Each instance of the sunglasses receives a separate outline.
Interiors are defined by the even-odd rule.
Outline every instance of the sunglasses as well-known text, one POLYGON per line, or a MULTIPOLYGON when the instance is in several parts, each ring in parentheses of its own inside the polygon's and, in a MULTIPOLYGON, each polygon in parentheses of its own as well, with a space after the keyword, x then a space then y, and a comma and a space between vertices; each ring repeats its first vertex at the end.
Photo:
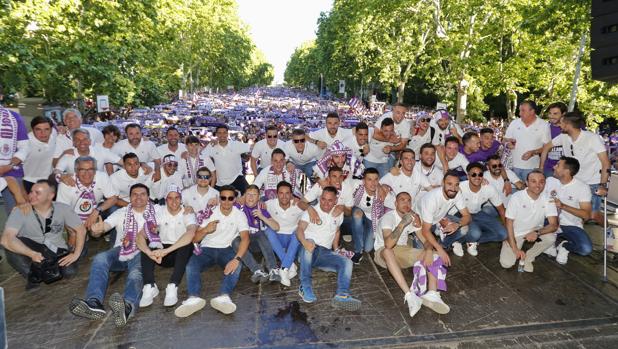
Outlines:
POLYGON ((478 177, 482 177, 483 174, 482 173, 478 173, 474 172, 476 173, 469 173, 468 176, 474 178, 478 177))
POLYGON ((267 135, 267 138, 272 139, 279 137, 276 135, 267 135))
POLYGON ((419 121, 424 122, 430 122, 431 120, 431 118, 420 118, 419 121))
POLYGON ((235 199, 235 197, 233 196, 220 196, 220 200, 223 201, 234 201, 235 199))
POLYGON ((363 157, 365 156, 364 152, 362 148, 359 148, 360 156, 363 157))
POLYGON ((293 142, 296 143, 305 143, 305 139, 294 139, 293 142))
POLYGON ((572 143, 570 146, 570 148, 572 156, 574 156, 574 148, 572 143))
POLYGON ((201 179, 206 180, 210 179, 212 177, 209 175, 199 175, 198 173, 197 178, 197 179, 201 179))
POLYGON ((371 197, 367 196, 366 199, 366 205, 367 207, 371 206, 371 197))
POLYGON ((493 169, 498 168, 503 168, 503 165, 501 164, 495 164, 491 165, 492 170, 493 169))

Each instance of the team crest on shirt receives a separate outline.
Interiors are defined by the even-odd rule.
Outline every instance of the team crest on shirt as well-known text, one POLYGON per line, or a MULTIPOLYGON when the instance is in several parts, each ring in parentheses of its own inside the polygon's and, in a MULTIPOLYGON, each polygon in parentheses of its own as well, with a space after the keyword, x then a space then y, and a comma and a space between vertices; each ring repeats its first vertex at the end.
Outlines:
POLYGON ((79 206, 80 211, 85 213, 91 210, 92 206, 91 202, 86 200, 87 201, 83 201, 79 206))
POLYGON ((5 144, 3 145, 1 150, 2 154, 8 154, 10 152, 10 148, 8 144, 5 144))

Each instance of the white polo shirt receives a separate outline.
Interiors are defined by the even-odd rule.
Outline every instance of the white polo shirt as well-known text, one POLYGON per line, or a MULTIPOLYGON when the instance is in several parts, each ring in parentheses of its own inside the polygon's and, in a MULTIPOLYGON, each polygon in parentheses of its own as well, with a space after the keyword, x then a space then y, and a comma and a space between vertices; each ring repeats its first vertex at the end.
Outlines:
POLYGON ((182 177, 177 171, 169 177, 162 168, 161 169, 161 176, 159 181, 153 183, 150 192, 150 197, 153 199, 164 199, 167 194, 167 190, 170 185, 175 185, 179 187, 179 188, 183 188, 183 184, 182 177))
MULTIPOLYGON (((68 130, 67 133, 62 135, 58 134, 57 136, 56 145, 53 158, 58 158, 64 151, 73 147, 73 142, 71 136, 71 130, 68 130)), ((89 132, 89 134, 91 141, 91 145, 102 145, 104 141, 103 133, 94 127, 83 125, 79 127, 85 129, 89 132)))
POLYGON ((602 153, 607 151, 601 137, 597 134, 583 129, 577 139, 574 142, 568 134, 561 134, 552 140, 553 146, 562 146, 562 151, 565 156, 574 157, 579 161, 580 169, 575 177, 587 184, 599 184, 601 177, 600 171, 602 167, 598 154, 602 153))
MULTIPOLYGON (((76 186, 71 187, 63 183, 59 183, 56 201, 59 202, 64 203, 71 207, 76 214, 90 214, 95 208, 90 201, 81 197, 82 193, 82 190, 76 186)), ((118 195, 117 191, 111 183, 109 176, 103 172, 97 171, 94 178, 95 185, 93 190, 96 202, 99 203, 105 198, 109 198, 118 195)))
POLYGON ((230 140, 226 146, 224 147, 218 144, 214 145, 208 145, 204 150, 205 155, 212 158, 216 167, 217 173, 217 185, 221 186, 233 183, 239 175, 241 175, 243 168, 241 157, 242 154, 251 152, 250 144, 230 140))
POLYGON ((452 208, 456 208, 457 210, 461 210, 465 208, 465 204, 461 192, 458 192, 455 198, 451 199, 446 198, 443 192, 443 188, 439 187, 432 190, 426 194, 416 203, 415 212, 417 212, 424 223, 437 224, 441 219, 445 217, 452 208))
POLYGON ((384 153, 383 150, 386 146, 393 146, 393 144, 389 142, 385 142, 376 140, 377 139, 372 138, 369 142, 370 151, 365 157, 364 159, 371 162, 376 163, 384 163, 388 162, 388 158, 390 153, 384 153))
POLYGON ((417 161, 414 167, 413 172, 418 172, 427 179, 431 186, 439 185, 441 186, 442 184, 444 173, 441 167, 437 167, 437 160, 431 168, 425 169, 420 161, 417 161))
MULTIPOLYGON (((486 170, 483 175, 483 178, 487 180, 490 185, 500 194, 501 200, 506 207, 511 196, 506 196, 503 191, 504 185, 504 180, 501 175, 497 177, 499 178, 494 178, 491 174, 489 170, 486 170)), ((505 168, 506 173, 510 183, 513 188, 514 184, 520 181, 519 177, 511 170, 507 168, 505 168)))
MULTIPOLYGON (((448 161, 448 169, 451 170, 457 169, 460 167, 465 173, 466 171, 466 167, 468 166, 469 162, 465 156, 461 153, 458 152, 455 157, 451 160, 448 161)), ((435 165, 441 168, 442 168, 442 162, 436 157, 435 165)))
POLYGON ((158 231, 162 244, 175 244, 181 236, 186 233, 187 229, 190 225, 197 225, 194 213, 186 214, 184 213, 182 208, 175 216, 171 214, 165 205, 155 205, 156 218, 158 225, 158 231))
MULTIPOLYGON (((270 148, 267 142, 267 139, 262 139, 255 144, 251 153, 252 157, 259 160, 258 168, 265 168, 271 164, 271 156, 274 149, 279 148, 285 152, 285 144, 286 143, 277 138, 277 142, 274 148, 270 148)), ((286 151, 286 158, 288 155, 286 151)))
MULTIPOLYGON (((342 205, 350 208, 354 205, 352 188, 353 182, 351 181, 343 181, 341 186, 341 190, 338 190, 337 197, 337 205, 342 205)), ((304 197, 307 202, 313 202, 314 200, 318 200, 322 193, 323 189, 317 182, 305 193, 304 197)))
POLYGON ((529 126, 527 126, 518 118, 512 121, 505 132, 505 138, 511 138, 516 139, 516 144, 514 149, 512 149, 512 159, 514 168, 529 169, 533 169, 538 167, 540 163, 540 156, 533 156, 527 160, 522 160, 522 155, 528 151, 540 148, 545 144, 552 140, 550 130, 549 124, 545 121, 537 117, 535 121, 529 126))
MULTIPOLYGON (((321 153, 320 149, 315 145, 309 142, 305 142, 305 147, 302 154, 298 152, 294 146, 293 140, 289 140, 284 146, 284 150, 288 158, 296 165, 304 165, 313 161, 317 160, 321 153)), ((269 162, 270 165, 270 159, 269 162)))
POLYGON ((426 176, 423 176, 420 171, 415 171, 414 167, 410 176, 405 175, 404 173, 400 168, 400 174, 396 176, 392 175, 390 172, 380 179, 381 184, 389 186, 395 194, 395 196, 404 191, 409 193, 414 201, 421 190, 431 187, 431 184, 426 176))
POLYGON ((313 132, 309 133, 309 137, 317 141, 324 141, 327 145, 327 149, 331 145, 337 140, 343 142, 347 138, 353 136, 353 133, 351 129, 346 129, 339 126, 337 132, 334 137, 329 134, 327 128, 322 128, 313 132))
MULTIPOLYGON (((363 192, 361 200, 356 207, 360 208, 368 219, 372 219, 371 211, 377 194, 373 196, 369 195, 365 188, 363 192)), ((395 198, 392 193, 388 193, 384 200, 384 206, 388 208, 395 209, 395 198)), ((354 180, 350 183, 352 188, 351 192, 353 196, 360 186, 363 185, 363 180, 354 180)))
POLYGON ((144 184, 150 188, 152 187, 152 173, 148 175, 144 174, 143 168, 142 170, 140 167, 137 178, 130 177, 124 168, 114 173, 110 176, 111 182, 115 189, 117 190, 119 198, 125 201, 129 202, 130 190, 131 186, 135 184, 140 183, 144 184))
POLYGON ((537 200, 533 200, 528 194, 526 189, 512 194, 506 209, 506 218, 513 220, 513 228, 515 237, 521 237, 535 230, 540 229, 544 226, 544 220, 548 217, 553 216, 557 216, 556 206, 552 203, 549 197, 542 193, 537 200))
POLYGON ((393 117, 391 112, 387 112, 380 117, 374 122, 374 126, 379 129, 383 120, 387 117, 393 119, 394 123, 394 127, 395 133, 403 139, 411 139, 411 124, 410 120, 403 118, 400 123, 397 123, 393 117))
MULTIPOLYGON (((96 162, 96 167, 97 171, 101 171, 105 172, 105 164, 107 163, 118 164, 122 159, 116 154, 100 146, 91 146, 89 150, 88 156, 95 158, 96 162)), ((74 155, 69 154, 63 155, 57 163, 55 169, 63 173, 73 174, 75 173, 74 169, 75 161, 79 156, 77 149, 73 148, 74 155)))
POLYGON ((159 155, 159 158, 163 158, 167 155, 171 154, 175 155, 176 159, 176 161, 180 161, 182 153, 186 151, 187 151, 186 145, 182 143, 179 142, 178 145, 177 150, 174 152, 170 150, 167 143, 159 145, 157 148, 157 151, 159 155))
POLYGON ((482 185, 479 191, 475 193, 470 189, 470 185, 469 181, 464 181, 459 184, 461 194, 463 198, 465 205, 470 213, 473 214, 477 213, 481 211, 482 205, 489 201, 496 207, 503 204, 503 202, 497 190, 493 186, 489 185, 482 185))
MULTIPOLYGON (((557 198, 562 203, 575 208, 579 209, 582 202, 591 202, 591 191, 589 185, 588 185, 574 177, 570 183, 562 184, 556 177, 551 177, 547 179, 544 194, 551 198, 557 198)), ((575 226, 583 228, 583 223, 582 219, 562 209, 559 213, 559 224, 566 226, 575 226)))
POLYGON ((280 234, 291 234, 295 232, 297 228, 299 220, 305 211, 302 210, 291 202, 289 207, 287 209, 283 209, 279 204, 278 199, 273 199, 266 201, 266 209, 274 220, 279 224, 280 228, 278 232, 280 234))
POLYGON ((310 222, 309 213, 306 211, 300 219, 308 223, 304 232, 305 238, 313 241, 317 246, 321 246, 328 249, 332 249, 334 240, 336 233, 343 221, 343 215, 339 215, 338 217, 334 217, 329 213, 322 211, 319 204, 314 206, 314 208, 318 214, 321 221, 320 224, 315 224, 310 222))
POLYGON ((187 206, 191 206, 195 212, 198 212, 205 209, 208 203, 211 199, 219 197, 219 191, 211 187, 209 187, 207 192, 202 196, 198 191, 198 185, 196 184, 192 186, 183 190, 182 195, 183 205, 187 206))
MULTIPOLYGON (((113 248, 121 246, 125 234, 124 231, 125 215, 126 217, 128 207, 122 207, 114 212, 109 216, 105 219, 105 223, 116 229, 116 237, 115 242, 113 248)), ((134 212, 134 216, 138 227, 143 227, 145 223, 145 220, 142 213, 138 213, 134 212)), ((139 258, 139 256, 136 257, 139 258)))
POLYGON ((424 135, 416 135, 412 136, 412 137, 407 147, 407 148, 412 149, 415 153, 415 158, 416 160, 420 160, 420 150, 422 146, 423 145, 427 143, 431 143, 431 140, 430 129, 428 128, 424 135))
MULTIPOLYGON (((344 145, 352 150, 352 154, 357 158, 362 158, 360 150, 364 147, 360 145, 359 145, 357 140, 355 136, 353 135, 350 137, 346 138, 343 142, 344 145)), ((371 146, 369 140, 371 140, 373 135, 373 128, 369 128, 368 142, 367 145, 369 145, 369 149, 371 152, 371 146)))
MULTIPOLYGON (((387 229, 392 232, 402 220, 402 218, 396 210, 388 211, 380 220, 379 225, 379 231, 375 235, 374 249, 377 251, 385 246, 384 235, 384 230, 387 229)), ((414 222, 405 227, 396 244, 400 246, 407 246, 409 234, 420 230, 420 228, 414 226, 414 222)))
POLYGON ((29 150, 28 155, 23 162, 24 177, 23 179, 29 182, 34 183, 41 179, 45 179, 52 173, 52 162, 54 155, 57 137, 52 134, 47 143, 41 142, 31 132, 28 134, 29 140, 29 150))
POLYGON ((226 216, 221 211, 220 206, 216 206, 213 210, 212 215, 202 223, 201 227, 206 227, 211 221, 219 220, 215 232, 205 235, 200 246, 214 248, 225 248, 230 247, 234 239, 243 231, 249 231, 248 223, 245 214, 236 207, 232 207, 231 212, 226 216))
POLYGON ((159 152, 155 144, 151 141, 142 139, 136 149, 129 143, 128 139, 124 139, 119 141, 112 147, 112 151, 121 157, 128 153, 135 153, 138 157, 140 162, 144 163, 148 163, 160 158, 159 152))

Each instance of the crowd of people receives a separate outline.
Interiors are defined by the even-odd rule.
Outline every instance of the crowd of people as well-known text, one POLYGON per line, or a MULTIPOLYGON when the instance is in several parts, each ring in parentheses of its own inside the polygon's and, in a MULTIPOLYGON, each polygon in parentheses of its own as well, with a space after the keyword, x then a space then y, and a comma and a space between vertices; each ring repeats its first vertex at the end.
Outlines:
POLYGON ((519 116, 506 127, 463 127, 455 123, 446 110, 417 111, 411 121, 409 107, 399 103, 370 123, 357 120, 353 128, 342 128, 342 116, 330 111, 315 130, 266 122, 260 125, 263 138, 252 143, 231 139, 229 123, 217 123, 210 128, 213 138, 204 138, 206 126, 195 133, 172 126, 165 128, 160 145, 145 137, 142 124, 129 122, 120 130, 116 125, 101 125, 103 129, 83 124, 79 110, 65 109, 61 126, 42 116, 32 119, 30 135, 20 115, 0 107, 0 184, 8 217, 1 239, 8 263, 25 278, 27 290, 74 276, 79 265, 86 263, 91 238, 108 237, 110 248, 93 256, 85 295, 75 298, 68 307, 74 315, 94 320, 106 317, 105 301, 110 272, 127 271, 123 294, 113 293, 107 302, 117 326, 123 326, 141 308, 151 306, 160 293, 156 278, 158 267, 173 268, 165 289, 163 306, 174 307, 176 317, 188 317, 207 305, 202 285, 212 282, 207 270, 218 264, 224 274, 217 294, 210 299, 210 306, 226 315, 237 311, 232 295, 244 268, 253 283, 277 282, 287 287, 297 287, 300 299, 308 304, 318 300, 311 281, 316 269, 337 273, 337 287, 330 304, 338 309, 355 311, 363 304, 350 293, 354 266, 369 258, 392 274, 412 317, 424 306, 442 315, 451 311, 443 298, 449 266, 466 253, 476 257, 489 243, 501 243, 499 263, 504 269, 517 265, 517 271, 533 273, 535 259, 544 252, 564 265, 570 253, 588 255, 593 245, 583 226, 588 220, 602 224, 600 198, 606 195, 610 165, 607 148, 599 135, 584 129, 585 120, 579 112, 568 112, 562 102, 548 106, 548 121, 539 117, 533 100, 519 104, 519 116), (187 298, 178 304, 184 276, 187 298), (413 268, 412 281, 404 275, 405 268, 413 268))

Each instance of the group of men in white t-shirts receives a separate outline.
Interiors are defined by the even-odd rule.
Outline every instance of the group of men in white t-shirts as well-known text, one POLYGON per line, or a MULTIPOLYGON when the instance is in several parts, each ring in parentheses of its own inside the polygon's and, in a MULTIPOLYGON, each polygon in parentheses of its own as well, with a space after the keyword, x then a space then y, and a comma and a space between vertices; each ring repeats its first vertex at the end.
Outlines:
POLYGON ((298 128, 287 142, 281 141, 276 127, 266 127, 265 138, 254 145, 230 140, 226 124, 215 127, 216 140, 204 147, 195 136, 188 136, 182 144, 178 131, 171 126, 166 132, 167 143, 158 146, 143 137, 139 124, 125 126, 126 139, 109 142, 107 133, 82 126, 79 111, 70 110, 64 114, 66 132, 56 132, 50 119, 34 118, 30 137, 32 157, 24 160, 25 178, 31 186, 53 186, 51 177, 58 182, 57 202, 68 205, 94 238, 110 232, 111 248, 94 256, 85 297, 72 300, 70 307, 72 314, 90 319, 102 319, 106 314, 104 303, 110 271, 128 271, 123 295, 115 293, 108 300, 116 324, 122 327, 138 308, 151 306, 160 292, 154 277, 155 265, 175 268, 165 289, 164 306, 177 306, 180 282, 186 273, 187 297, 173 312, 179 317, 187 317, 206 306, 202 288, 203 272, 216 264, 224 270, 218 295, 210 300, 211 307, 227 315, 237 310, 232 295, 244 264, 251 272, 252 282, 278 282, 287 287, 297 275, 299 296, 306 304, 318 300, 312 284, 313 268, 337 272, 337 288, 330 304, 339 309, 357 311, 363 303, 351 294, 352 269, 368 256, 378 265, 388 269, 402 291, 412 317, 424 306, 442 315, 451 311, 440 295, 446 288, 447 267, 455 261, 450 256, 478 255, 480 244, 501 242, 500 263, 506 269, 518 264, 520 271, 533 272, 535 259, 544 251, 564 265, 570 252, 586 256, 591 250, 591 241, 582 226, 600 209, 594 198, 606 195, 609 161, 600 136, 580 128, 584 120, 578 113, 564 113, 559 124, 564 133, 551 140, 548 124, 536 116, 534 102, 524 101, 520 107, 521 118, 512 122, 505 135, 514 168, 505 168, 502 152, 486 151, 478 135, 463 132, 444 111, 410 122, 405 105, 397 104, 372 127, 362 121, 353 129, 344 129, 336 112, 327 114, 325 128, 310 133, 298 128), (554 167, 553 177, 547 178, 542 170, 547 153, 561 145, 563 154, 554 167), (256 177, 253 185, 249 185, 244 174, 242 154, 250 154, 250 166, 256 177), (414 270, 411 282, 403 276, 405 267, 414 270), (483 161, 472 161, 475 151, 483 152, 483 161), (256 262, 255 252, 263 254, 265 265, 256 262), (352 242, 349 252, 343 242, 352 242))

